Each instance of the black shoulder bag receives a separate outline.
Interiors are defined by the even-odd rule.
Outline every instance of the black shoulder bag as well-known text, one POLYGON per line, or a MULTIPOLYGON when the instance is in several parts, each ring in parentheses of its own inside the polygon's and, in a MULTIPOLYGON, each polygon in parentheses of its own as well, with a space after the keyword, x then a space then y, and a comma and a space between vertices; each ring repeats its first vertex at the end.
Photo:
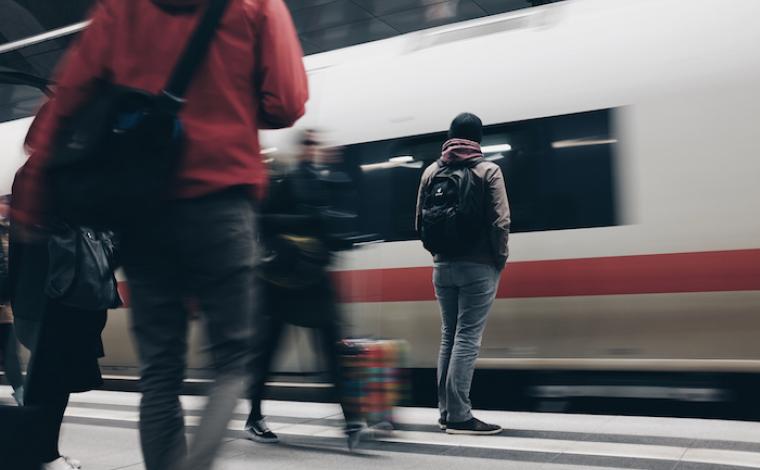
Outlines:
POLYGON ((99 232, 86 227, 74 227, 63 225, 49 238, 48 245, 49 260, 45 293, 48 297, 65 305, 91 311, 104 310, 120 306, 121 302, 114 273, 116 255, 113 234, 105 232, 99 232))
POLYGON ((166 200, 168 189, 176 173, 183 145, 183 130, 178 114, 184 103, 183 98, 195 72, 206 56, 212 39, 230 0, 211 0, 198 26, 192 34, 163 91, 159 94, 102 82, 98 91, 86 105, 72 118, 61 124, 61 130, 55 137, 52 154, 46 169, 46 177, 55 215, 74 225, 101 228, 116 228, 135 223, 135 219, 147 216, 146 211, 155 210, 161 201, 166 200))

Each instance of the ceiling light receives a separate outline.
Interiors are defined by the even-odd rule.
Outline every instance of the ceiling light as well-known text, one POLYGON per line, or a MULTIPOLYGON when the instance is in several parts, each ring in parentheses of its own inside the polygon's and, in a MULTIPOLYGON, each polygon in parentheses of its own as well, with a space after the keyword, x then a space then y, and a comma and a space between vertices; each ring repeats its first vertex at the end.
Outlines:
POLYGON ((398 163, 409 163, 414 161, 414 157, 410 155, 402 155, 404 156, 399 156, 393 157, 389 159, 389 162, 398 163))
POLYGON ((619 141, 616 139, 591 139, 588 138, 584 139, 575 139, 556 141, 551 144, 554 149, 559 149, 579 147, 585 146, 602 145, 613 144, 619 141))
POLYGON ((504 152, 512 150, 511 144, 499 144, 495 145, 485 146, 481 148, 482 153, 486 154, 489 153, 493 153, 504 152))
POLYGON ((395 168, 400 165, 398 163, 388 162, 383 162, 381 163, 377 163, 360 165, 360 168, 364 171, 371 171, 375 170, 395 168))
MULTIPOLYGON (((405 159, 403 160, 396 160, 377 163, 368 164, 360 165, 361 170, 366 172, 367 171, 381 170, 399 168, 420 169, 425 164, 421 161, 414 161, 412 157, 412 160, 405 159)), ((398 156, 393 158, 399 158, 398 156)))
POLYGON ((264 155, 266 155, 277 151, 279 150, 275 147, 271 147, 261 150, 261 154, 264 155))

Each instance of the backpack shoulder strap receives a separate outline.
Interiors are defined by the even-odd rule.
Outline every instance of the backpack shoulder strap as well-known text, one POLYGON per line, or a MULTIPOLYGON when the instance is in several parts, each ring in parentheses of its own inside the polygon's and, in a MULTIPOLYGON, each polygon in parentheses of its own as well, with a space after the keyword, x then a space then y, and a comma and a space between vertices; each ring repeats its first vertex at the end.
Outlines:
POLYGON ((465 165, 469 168, 473 168, 482 163, 486 161, 484 157, 479 157, 473 158, 466 160, 465 161, 465 165))
POLYGON ((208 5, 198 25, 191 35, 180 57, 173 70, 170 78, 162 91, 162 96, 168 99, 169 108, 177 113, 184 103, 184 96, 195 73, 206 57, 211 42, 230 1, 228 0, 209 0, 208 5))

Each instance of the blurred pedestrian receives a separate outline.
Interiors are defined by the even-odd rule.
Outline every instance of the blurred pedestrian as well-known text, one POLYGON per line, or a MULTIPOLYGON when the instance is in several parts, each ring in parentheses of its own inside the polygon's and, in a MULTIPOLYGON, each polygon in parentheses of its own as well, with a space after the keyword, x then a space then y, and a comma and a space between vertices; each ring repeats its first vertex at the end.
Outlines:
POLYGON ((208 11, 219 11, 223 14, 211 37, 207 54, 192 73, 188 87, 180 101, 164 93, 180 110, 184 143, 168 197, 156 196, 158 212, 122 230, 123 265, 131 291, 132 327, 141 364, 140 438, 147 470, 210 469, 237 400, 244 390, 250 347, 254 293, 255 230, 254 201, 266 191, 267 175, 259 154, 258 128, 288 128, 304 113, 308 92, 301 47, 288 10, 282 0, 103 0, 96 4, 89 24, 68 53, 56 76, 57 89, 48 112, 36 118, 36 135, 30 135, 31 165, 16 218, 29 229, 51 209, 45 198, 43 175, 45 163, 59 130, 97 94, 103 81, 156 94, 165 86, 193 31, 208 11), (188 318, 185 306, 187 297, 194 297, 204 316, 215 383, 192 445, 187 448, 180 397, 186 365, 188 318))
POLYGON ((425 248, 434 255, 434 285, 442 316, 442 333, 438 367, 439 426, 449 434, 495 434, 501 431, 500 426, 482 422, 472 416, 469 393, 487 317, 495 298, 501 272, 507 262, 510 213, 505 184, 500 167, 484 159, 480 147, 483 133, 481 120, 473 114, 463 112, 452 121, 447 140, 443 145, 441 158, 425 170, 420 183, 416 215, 416 224, 425 248))
POLYGON ((14 390, 13 397, 19 405, 23 405, 23 377, 18 352, 18 345, 13 324, 13 313, 9 301, 8 251, 9 247, 9 224, 8 220, 9 204, 9 196, 0 196, 0 356, 6 380, 14 390))
MULTIPOLYGON (((82 243, 81 231, 50 224, 45 232, 37 231, 33 238, 24 233, 17 233, 11 216, 9 252, 10 298, 15 318, 15 325, 19 341, 31 352, 26 379, 24 405, 35 408, 39 419, 36 431, 37 447, 43 470, 68 470, 82 468, 79 461, 61 454, 58 447, 62 421, 68 402, 70 393, 87 391, 99 388, 103 383, 98 361, 104 355, 101 334, 106 322, 106 308, 118 306, 119 300, 112 271, 107 265, 103 285, 98 283, 101 278, 101 269, 82 269, 89 260, 85 252, 73 245, 59 246, 65 240, 71 243, 82 243), (82 285, 91 286, 97 290, 95 298, 103 291, 106 295, 105 302, 96 306, 89 306, 94 296, 83 296, 82 285), (54 295, 51 286, 57 284, 60 277, 65 278, 66 289, 61 296, 54 295)), ((92 240, 107 246, 102 254, 110 260, 112 251, 110 235, 90 233, 92 240)), ((16 180, 22 180, 25 168, 21 168, 16 180)), ((14 194, 18 187, 14 181, 14 194)))
POLYGON ((262 236, 266 253, 260 272, 260 290, 262 299, 252 365, 250 393, 251 409, 245 428, 252 440, 267 443, 279 442, 277 435, 270 430, 262 413, 261 404, 272 363, 286 325, 291 324, 308 328, 314 332, 318 350, 326 363, 331 382, 333 399, 341 403, 346 423, 345 430, 351 449, 356 444, 363 426, 352 407, 347 406, 340 357, 341 328, 334 287, 327 270, 334 251, 351 247, 346 242, 333 236, 326 212, 330 210, 330 169, 320 164, 326 161, 336 163, 335 155, 323 152, 315 131, 308 130, 303 133, 296 166, 273 178, 270 194, 262 209, 262 236))
POLYGON ((18 351, 18 343, 14 329, 12 309, 8 303, 0 305, 0 356, 2 360, 0 364, 3 368, 6 381, 13 389, 12 396, 19 406, 23 405, 24 389, 24 381, 18 351))

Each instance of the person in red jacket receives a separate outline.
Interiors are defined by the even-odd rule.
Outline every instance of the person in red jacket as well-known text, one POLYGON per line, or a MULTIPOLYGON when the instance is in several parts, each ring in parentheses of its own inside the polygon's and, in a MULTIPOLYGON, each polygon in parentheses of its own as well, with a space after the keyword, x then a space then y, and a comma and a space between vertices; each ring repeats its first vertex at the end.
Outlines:
MULTIPOLYGON (((308 91, 301 46, 284 0, 230 0, 204 62, 192 79, 180 117, 185 129, 186 142, 170 203, 159 218, 122 234, 122 258, 131 293, 132 325, 141 364, 140 436, 147 470, 210 469, 238 396, 244 391, 254 306, 255 223, 253 201, 264 193, 268 177, 260 156, 258 130, 289 127, 304 114, 308 91), (194 296, 205 318, 211 363, 216 381, 200 426, 188 451, 179 396, 185 370, 188 322, 184 300, 194 296)), ((31 157, 18 177, 12 219, 28 239, 51 218, 42 171, 59 127, 92 98, 100 80, 157 93, 161 90, 209 0, 100 0, 92 13, 92 21, 68 52, 55 76, 56 93, 35 120, 25 141, 31 157)))

